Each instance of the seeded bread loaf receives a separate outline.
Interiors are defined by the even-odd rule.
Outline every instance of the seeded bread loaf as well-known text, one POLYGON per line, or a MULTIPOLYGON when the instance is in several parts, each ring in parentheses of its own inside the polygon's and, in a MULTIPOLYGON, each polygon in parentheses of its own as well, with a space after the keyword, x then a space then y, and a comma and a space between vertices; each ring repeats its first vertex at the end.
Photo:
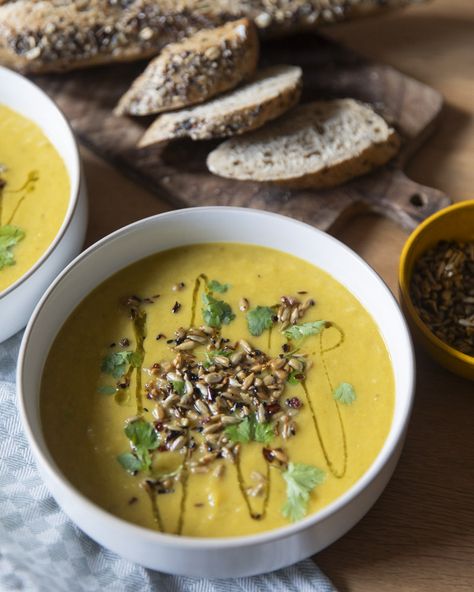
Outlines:
POLYGON ((189 137, 194 140, 210 139, 237 135, 264 125, 266 122, 279 116, 298 103, 301 94, 302 82, 302 71, 298 66, 272 66, 259 71, 244 85, 206 103, 184 110, 164 114, 158 117, 146 132, 139 143, 140 147, 184 137, 189 137))
POLYGON ((390 160, 399 150, 399 137, 370 106, 351 99, 338 99, 330 101, 319 101, 301 105, 285 116, 261 129, 238 138, 232 138, 224 142, 208 155, 207 164, 210 171, 219 176, 241 180, 276 183, 294 187, 311 187, 320 188, 338 185, 374 169, 390 160))
POLYGON ((367 14, 420 1, 416 0, 212 0, 99 0, 13 0, 0 4, 0 63, 22 70, 33 72, 58 71, 104 63, 133 60, 153 56, 168 43, 177 41, 201 29, 214 27, 239 18, 249 17, 264 34, 272 35, 315 28, 327 23, 350 19, 367 14))
POLYGON ((116 114, 147 115, 180 108, 203 102, 234 87, 244 79, 254 73, 258 61, 259 43, 255 25, 247 19, 239 19, 213 29, 200 31, 180 42, 168 44, 156 58, 152 60, 142 75, 137 78, 129 90, 121 99, 116 109, 116 114))

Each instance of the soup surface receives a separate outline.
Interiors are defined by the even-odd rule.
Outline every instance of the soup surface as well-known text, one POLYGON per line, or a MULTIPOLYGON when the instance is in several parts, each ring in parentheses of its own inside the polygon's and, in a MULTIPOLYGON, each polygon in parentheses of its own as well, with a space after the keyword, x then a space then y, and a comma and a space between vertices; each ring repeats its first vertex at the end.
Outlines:
POLYGON ((57 234, 65 216, 68 205, 70 189, 69 180, 65 164, 54 147, 35 123, 0 103, 0 292, 12 284, 25 274, 45 252, 57 234))
POLYGON ((49 353, 42 381, 41 412, 46 442, 60 469, 80 491, 110 512, 131 522, 168 533, 206 537, 250 534, 279 527, 318 511, 343 493, 367 471, 382 446, 390 428, 394 404, 394 381, 389 355, 373 319, 348 290, 323 271, 299 259, 274 250, 239 244, 228 243, 195 245, 167 251, 138 262, 114 275, 84 299, 61 329, 49 353))

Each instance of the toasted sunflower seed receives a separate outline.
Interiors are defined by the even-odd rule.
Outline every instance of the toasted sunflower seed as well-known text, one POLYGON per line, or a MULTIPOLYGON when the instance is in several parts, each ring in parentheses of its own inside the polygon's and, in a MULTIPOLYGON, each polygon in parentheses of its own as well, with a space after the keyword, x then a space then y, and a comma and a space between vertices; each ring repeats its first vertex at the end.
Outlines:
POLYGON ((175 346, 175 349, 181 351, 188 351, 193 349, 197 346, 196 342, 190 339, 187 339, 181 343, 180 344, 175 346))
POLYGON ((239 308, 241 312, 245 312, 248 310, 249 306, 249 302, 247 298, 241 298, 240 302, 239 303, 239 308))
POLYGON ((172 451, 177 451, 181 449, 186 443, 186 438, 183 434, 175 439, 174 439, 169 446, 169 450, 172 451))

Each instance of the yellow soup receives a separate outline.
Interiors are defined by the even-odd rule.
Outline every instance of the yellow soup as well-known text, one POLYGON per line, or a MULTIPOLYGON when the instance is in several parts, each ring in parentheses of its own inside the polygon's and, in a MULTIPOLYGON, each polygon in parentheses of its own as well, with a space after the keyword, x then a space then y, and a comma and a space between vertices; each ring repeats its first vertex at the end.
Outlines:
POLYGON ((80 491, 108 511, 131 522, 168 533, 208 537, 245 535, 280 527, 318 511, 344 493, 367 471, 384 443, 391 424, 394 402, 394 381, 389 355, 373 319, 348 290, 320 269, 287 254, 260 247, 227 243, 189 246, 160 253, 124 269, 97 288, 76 309, 57 336, 46 362, 41 391, 41 411, 46 441, 60 469, 80 491))
POLYGON ((15 282, 28 271, 45 252, 55 237, 64 219, 68 205, 70 188, 68 175, 64 163, 56 150, 36 124, 5 106, 0 104, 0 292, 15 282))

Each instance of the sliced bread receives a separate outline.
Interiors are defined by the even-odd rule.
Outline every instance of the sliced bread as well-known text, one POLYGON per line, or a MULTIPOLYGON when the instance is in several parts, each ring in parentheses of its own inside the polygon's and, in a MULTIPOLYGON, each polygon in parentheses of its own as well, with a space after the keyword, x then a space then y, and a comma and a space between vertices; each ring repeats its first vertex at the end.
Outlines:
POLYGON ((187 109, 161 115, 153 123, 140 140, 139 145, 141 147, 183 137, 189 137, 194 140, 211 139, 239 134, 258 128, 266 122, 279 116, 292 107, 299 101, 302 85, 302 71, 299 67, 281 65, 267 68, 258 72, 244 85, 206 103, 187 109))
POLYGON ((236 86, 244 79, 254 73, 258 61, 259 43, 255 25, 247 19, 240 19, 216 28, 201 31, 177 43, 171 43, 164 48, 160 55, 151 61, 142 75, 137 78, 127 92, 121 99, 115 111, 116 114, 147 115, 182 108, 205 101, 236 86))
POLYGON ((239 138, 232 138, 224 142, 209 154, 207 161, 208 168, 214 174, 228 178, 283 184, 292 187, 314 187, 318 188, 334 186, 370 171, 391 159, 399 150, 399 139, 397 134, 370 106, 352 99, 323 100, 301 105, 284 117, 267 125, 263 128, 239 138))

